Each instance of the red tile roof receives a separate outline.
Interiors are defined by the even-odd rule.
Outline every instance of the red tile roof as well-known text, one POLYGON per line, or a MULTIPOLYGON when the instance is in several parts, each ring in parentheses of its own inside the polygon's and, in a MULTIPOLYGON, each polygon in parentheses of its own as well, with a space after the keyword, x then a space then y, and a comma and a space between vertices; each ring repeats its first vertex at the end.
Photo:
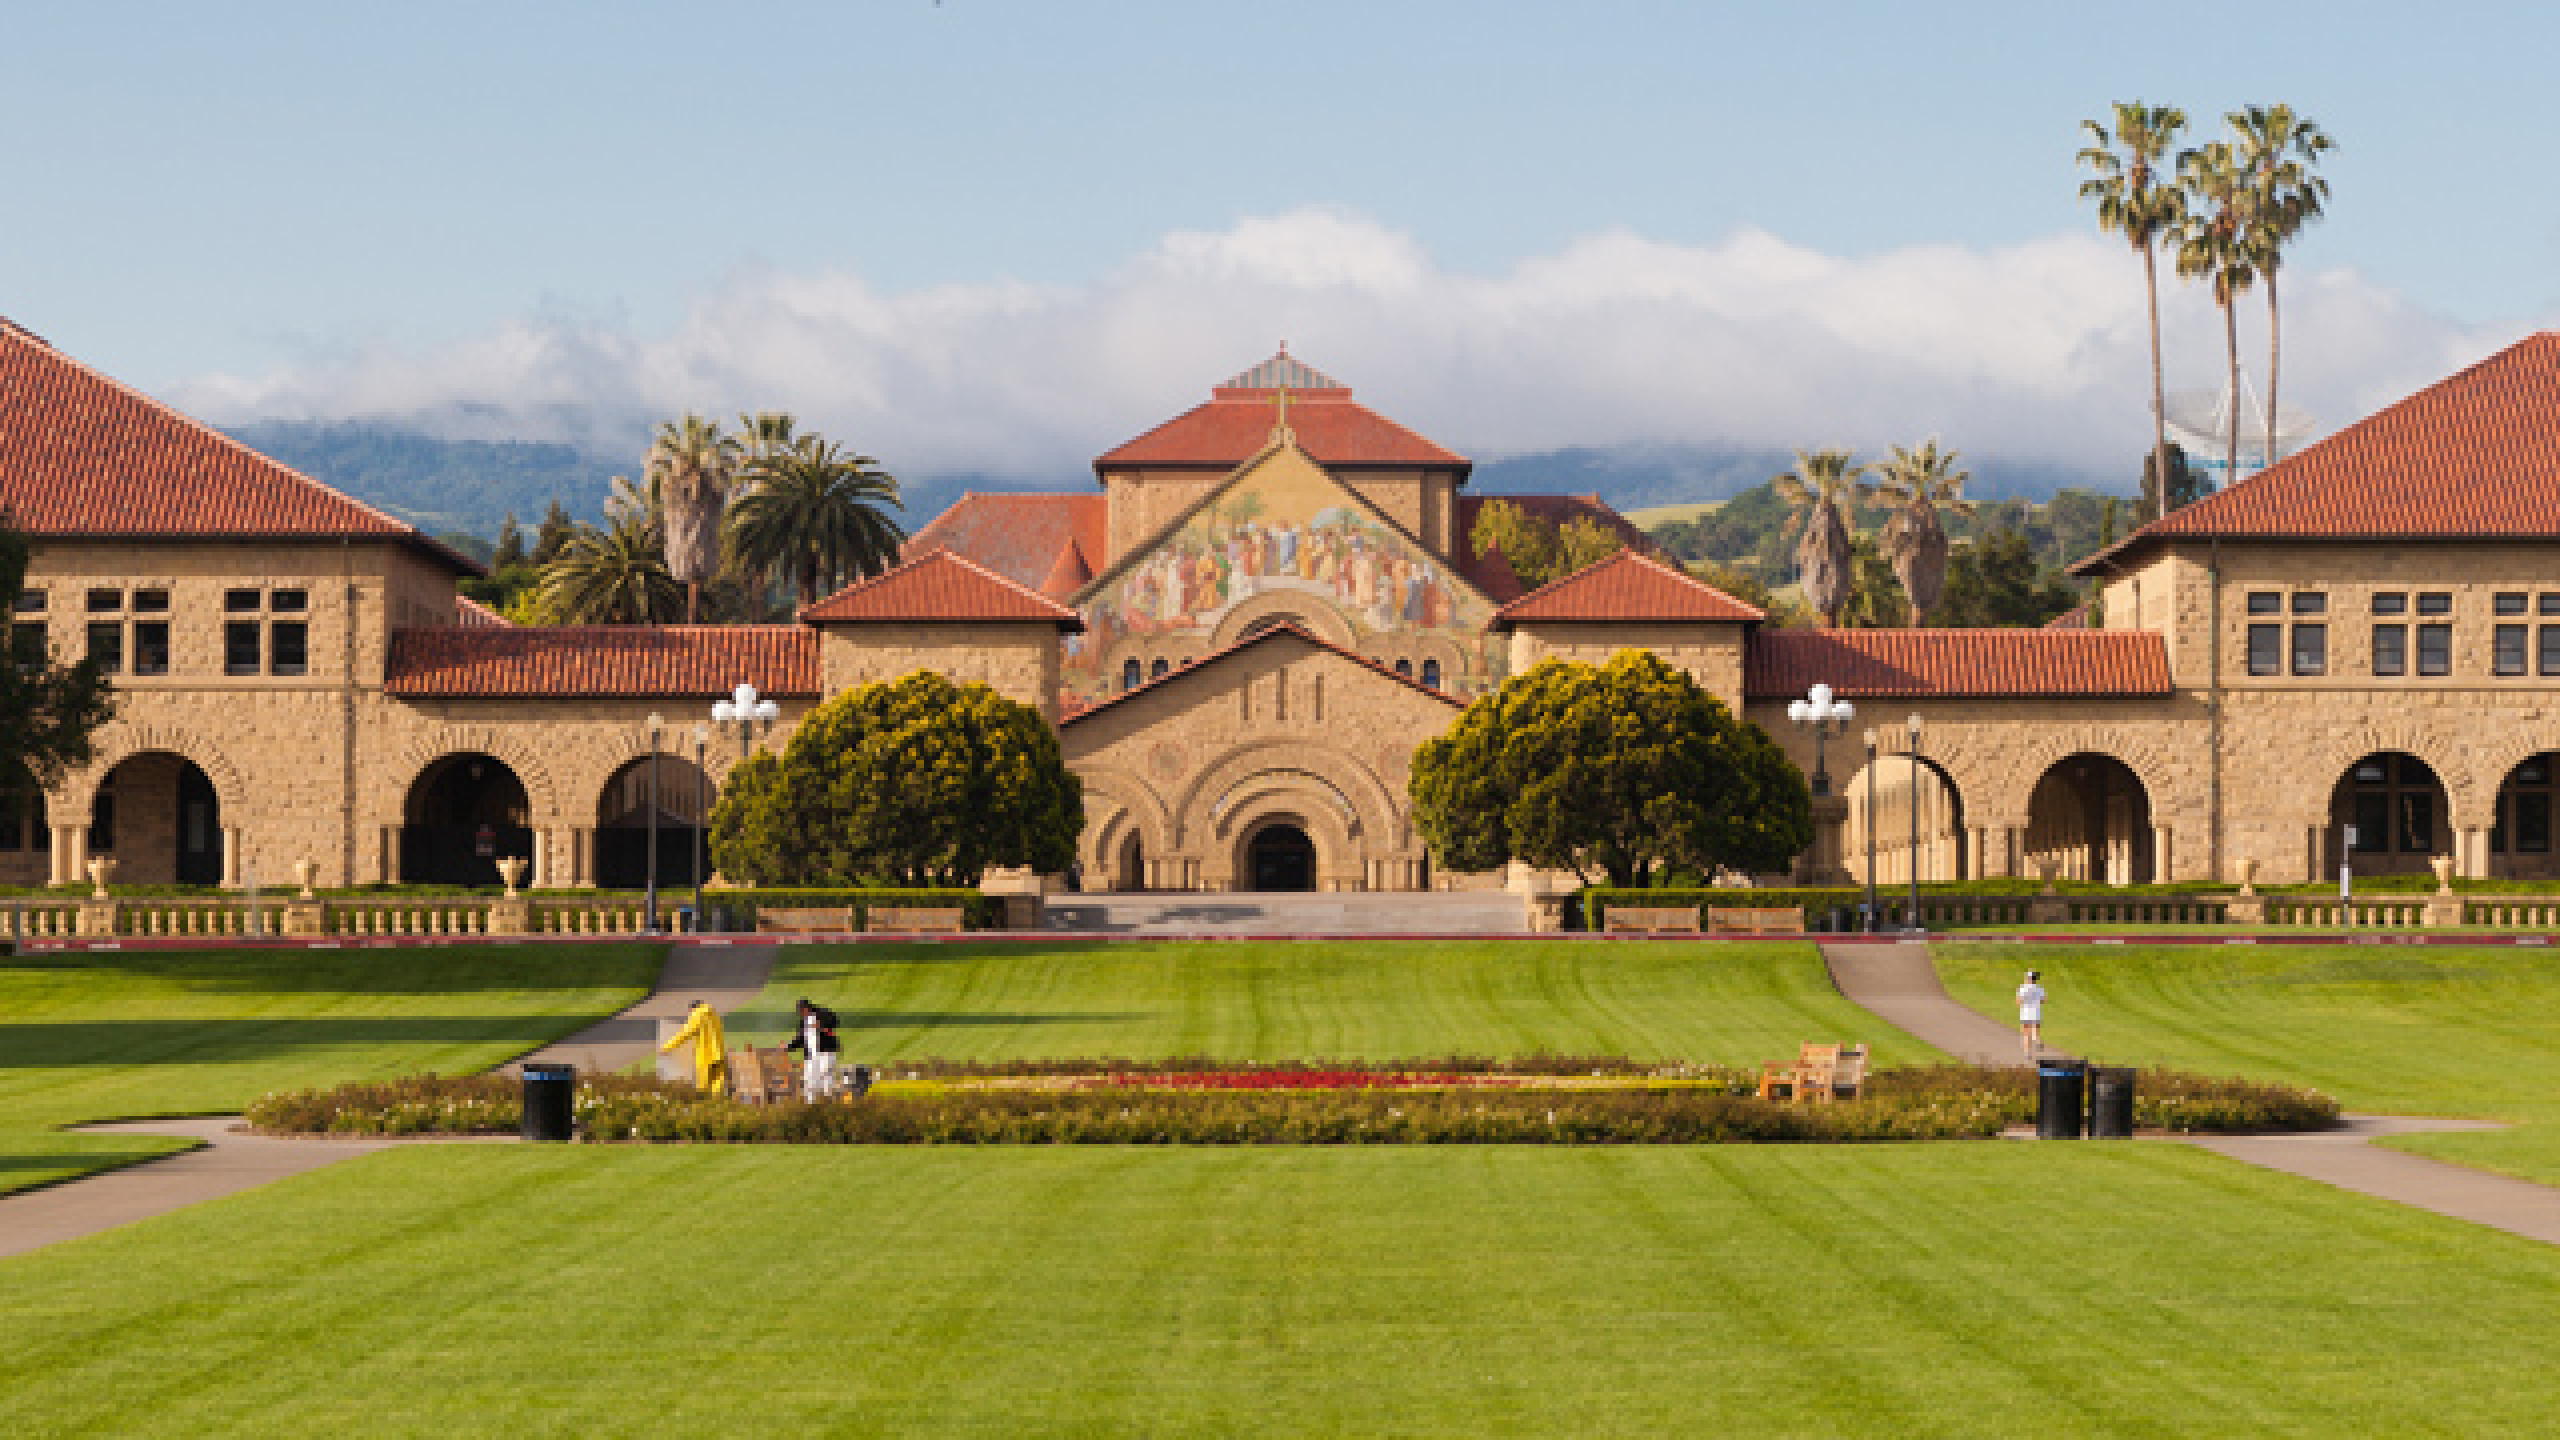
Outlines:
POLYGON ((0 504, 32 536, 73 538, 378 539, 408 544, 460 573, 478 573, 480 567, 436 543, 416 528, 339 493, 68 357, 33 335, 0 319, 0 504))
POLYGON ((386 692, 403 697, 621 697, 714 698, 729 695, 742 680, 774 696, 815 696, 819 691, 818 635, 804 626, 650 627, 639 626, 527 627, 477 625, 402 629, 392 635, 386 692))
POLYGON ((1446 703, 1455 709, 1463 709, 1467 703, 1441 690, 1431 688, 1355 652, 1334 645, 1291 623, 1284 623, 1243 636, 1228 645, 1150 679, 1136 688, 1078 707, 1069 705, 1070 712, 1061 723, 1062 728, 1113 708, 1130 699, 1204 671, 1221 660, 1284 635, 1302 640, 1319 650, 1331 653, 1396 683, 1446 703))
POLYGON ((951 551, 938 550, 880 576, 855 583, 799 613, 807 624, 1015 621, 1053 623, 1063 630, 1081 631, 1084 625, 1078 613, 951 551))
POLYGON ((457 624, 467 627, 509 627, 513 624, 499 612, 466 596, 456 596, 457 624))
POLYGON ((1816 683, 1828 683, 1836 694, 1849 697, 2114 697, 2167 695, 2172 689, 2164 638, 2156 632, 2132 630, 1955 629, 1951 630, 1827 630, 1762 628, 1751 637, 1746 654, 1746 695, 1754 700, 1800 697, 1816 683))
MULTIPOLYGON (((1490 547, 1462 570, 1479 591, 1498 607, 1521 597, 1527 591, 1498 544, 1490 547)), ((1459 543, 1463 550, 1471 547, 1471 542, 1462 536, 1459 543)))
POLYGON ((2560 540, 2560 333, 2543 332, 2412 395, 2251 477, 2134 532, 2117 545, 2072 567, 2075 574, 2100 573, 2113 560, 2168 540, 2216 536, 2354 540, 2560 540))
POLYGON ((1658 560, 1632 549, 1621 549, 1607 558, 1504 605, 1489 622, 1494 629, 1532 621, 1756 623, 1766 618, 1763 612, 1658 560))
POLYGON ((1062 604, 1067 603, 1092 579, 1093 573, 1079 545, 1071 538, 1059 553, 1057 561, 1039 588, 1039 593, 1062 604))
POLYGON ((1107 496, 1097 494, 969 493, 910 538, 902 549, 902 559, 913 560, 937 550, 951 550, 1023 587, 1036 589, 1045 583, 1063 546, 1073 541, 1090 563, 1109 554, 1109 509, 1107 496))
POLYGON ((1104 454, 1093 463, 1097 472, 1143 468, 1231 470, 1261 452, 1280 420, 1277 402, 1282 382, 1289 382, 1287 421, 1300 447, 1326 468, 1471 468, 1471 461, 1352 401, 1351 391, 1283 353, 1213 390, 1212 400, 1104 454), (1306 389, 1294 382, 1311 378, 1323 384, 1306 389))

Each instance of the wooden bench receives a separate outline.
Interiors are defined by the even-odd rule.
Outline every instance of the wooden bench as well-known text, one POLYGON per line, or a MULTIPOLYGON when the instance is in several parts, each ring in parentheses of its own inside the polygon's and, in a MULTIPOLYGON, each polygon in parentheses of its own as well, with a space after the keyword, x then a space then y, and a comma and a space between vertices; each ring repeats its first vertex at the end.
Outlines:
POLYGON ((729 1053, 728 1062, 732 1096, 742 1103, 755 1104, 783 1103, 799 1098, 799 1068, 785 1049, 749 1047, 729 1053))
POLYGON ((959 907, 913 907, 879 906, 869 910, 865 917, 865 931, 871 933, 923 934, 960 934, 966 931, 966 909, 959 907))
POLYGON ((1711 907, 1707 912, 1709 919, 1708 932, 1715 934, 1801 934, 1806 933, 1802 907, 1753 908, 1747 907, 1711 907))
POLYGON ((1694 907, 1658 907, 1624 906, 1612 904, 1603 909, 1604 933, 1699 933, 1698 910, 1694 907))
POLYGON ((786 908, 758 907, 757 927, 760 932, 783 933, 852 933, 851 907, 786 908))
POLYGON ((1838 1098, 1856 1098, 1862 1093, 1869 1055, 1865 1045, 1801 1044, 1797 1061, 1791 1066, 1778 1061, 1764 1064, 1758 1092, 1761 1099, 1787 1098, 1799 1101, 1830 1102, 1838 1098))

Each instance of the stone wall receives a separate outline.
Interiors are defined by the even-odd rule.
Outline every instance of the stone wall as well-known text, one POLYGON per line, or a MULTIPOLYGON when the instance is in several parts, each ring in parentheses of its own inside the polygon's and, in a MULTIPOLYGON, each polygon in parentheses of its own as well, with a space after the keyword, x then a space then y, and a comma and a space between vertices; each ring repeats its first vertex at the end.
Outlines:
POLYGON ((983 684, 1012 700, 1034 707, 1054 723, 1057 718, 1061 635, 1054 621, 956 624, 939 623, 832 625, 824 628, 820 645, 822 694, 833 695, 861 685, 899 679, 922 670, 934 670, 961 684, 983 684))
POLYGON ((1739 716, 1744 706, 1744 630, 1740 624, 1620 624, 1540 622, 1518 623, 1511 634, 1509 674, 1520 674, 1546 658, 1596 666, 1605 665, 1626 649, 1648 649, 1674 667, 1684 671, 1739 716))

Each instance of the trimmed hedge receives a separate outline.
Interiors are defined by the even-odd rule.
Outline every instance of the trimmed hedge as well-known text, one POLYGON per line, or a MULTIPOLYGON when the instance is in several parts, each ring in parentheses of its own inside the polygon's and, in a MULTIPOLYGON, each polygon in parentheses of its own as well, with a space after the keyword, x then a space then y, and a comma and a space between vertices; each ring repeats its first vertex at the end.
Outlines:
POLYGON ((1821 929, 1831 909, 1846 909, 1853 917, 1866 898, 1863 889, 1833 888, 1749 888, 1627 889, 1594 886, 1580 891, 1567 906, 1568 927, 1598 931, 1604 929, 1605 912, 1611 905, 1648 908, 1802 908, 1807 930, 1821 929))
POLYGON ((1002 926, 1002 905, 998 899, 975 889, 836 888, 795 888, 771 887, 750 889, 706 889, 703 902, 708 910, 727 911, 726 922, 739 930, 754 930, 760 908, 795 909, 850 907, 854 929, 864 929, 870 912, 878 908, 963 908, 966 912, 966 927, 972 930, 993 930, 1002 926))

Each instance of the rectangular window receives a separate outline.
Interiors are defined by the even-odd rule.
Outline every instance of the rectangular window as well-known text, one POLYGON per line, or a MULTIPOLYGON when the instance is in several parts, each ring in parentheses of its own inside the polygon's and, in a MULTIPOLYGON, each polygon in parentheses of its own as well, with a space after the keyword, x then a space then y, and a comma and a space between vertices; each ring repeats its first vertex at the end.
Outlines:
POLYGON ((92 589, 87 592, 86 607, 90 613, 112 613, 123 609, 123 591, 112 589, 92 589))
POLYGON ((2295 592, 2291 597, 2291 612, 2297 615, 2309 615, 2326 614, 2326 595, 2321 592, 2295 592))
POLYGON ((260 626, 253 622, 232 622, 225 625, 225 674, 233 676, 253 676, 261 673, 260 626))
POLYGON ((2417 596, 2417 610, 2422 615, 2446 615, 2452 613, 2452 595, 2448 592, 2423 592, 2417 596))
POLYGON ((2520 592, 2507 592, 2494 595, 2493 610, 2496 615, 2506 616, 2527 614, 2528 595, 2520 592))
POLYGON ((121 672, 123 665, 123 627, 121 622, 90 623, 87 627, 87 655, 101 671, 112 674, 121 672))
POLYGON ((2274 624, 2253 624, 2248 627, 2247 661, 2248 673, 2255 677, 2282 674, 2283 626, 2274 624))
POLYGON ((300 589, 282 589, 271 592, 269 599, 269 607, 272 611, 293 613, 307 611, 307 592, 300 589))
POLYGON ((2538 596, 2537 610, 2540 615, 2560 617, 2560 592, 2546 592, 2538 596))
POLYGON ((2382 592, 2372 595, 2372 612, 2378 615, 2395 615, 2407 613, 2407 595, 2402 592, 2382 592))
POLYGON ((254 613, 262 608, 262 594, 254 589, 233 589, 225 592, 224 609, 230 613, 254 613))
POLYGON ((169 609, 169 592, 165 589, 144 589, 133 592, 132 607, 137 613, 163 613, 169 609))
POLYGON ((2452 626, 2440 624, 2427 624, 2418 626, 2419 672, 2422 676, 2449 676, 2451 668, 2452 626))
POLYGON ((2373 645, 2372 660, 2373 674, 2380 676, 2399 676, 2407 674, 2407 626, 2399 624, 2380 624, 2373 627, 2373 645))
POLYGON ((2539 673, 2544 676, 2560 676, 2560 625, 2544 625, 2539 628, 2538 644, 2539 648, 2539 673))
POLYGON ((275 622, 271 628, 271 666, 273 674, 281 676, 299 676, 307 673, 307 624, 300 622, 275 622))
POLYGON ((2493 644, 2493 665, 2495 674, 2503 676, 2520 676, 2527 673, 2528 627, 2521 624, 2501 624, 2494 627, 2493 644))
POLYGON ((2325 673, 2326 655, 2326 624, 2297 624, 2293 627, 2292 673, 2296 675, 2319 675, 2325 673))
POLYGON ((134 627, 133 673, 138 676, 163 676, 169 674, 169 626, 167 622, 137 622, 134 627))
POLYGON ((19 591, 15 604, 15 612, 21 614, 41 614, 47 610, 47 592, 40 588, 29 588, 19 591))
POLYGON ((2273 592, 2252 592, 2247 597, 2247 613, 2253 615, 2269 615, 2283 613, 2283 595, 2273 592))
POLYGON ((2385 793, 2360 793, 2354 796, 2355 853, 2387 853, 2389 844, 2389 795, 2385 793))

